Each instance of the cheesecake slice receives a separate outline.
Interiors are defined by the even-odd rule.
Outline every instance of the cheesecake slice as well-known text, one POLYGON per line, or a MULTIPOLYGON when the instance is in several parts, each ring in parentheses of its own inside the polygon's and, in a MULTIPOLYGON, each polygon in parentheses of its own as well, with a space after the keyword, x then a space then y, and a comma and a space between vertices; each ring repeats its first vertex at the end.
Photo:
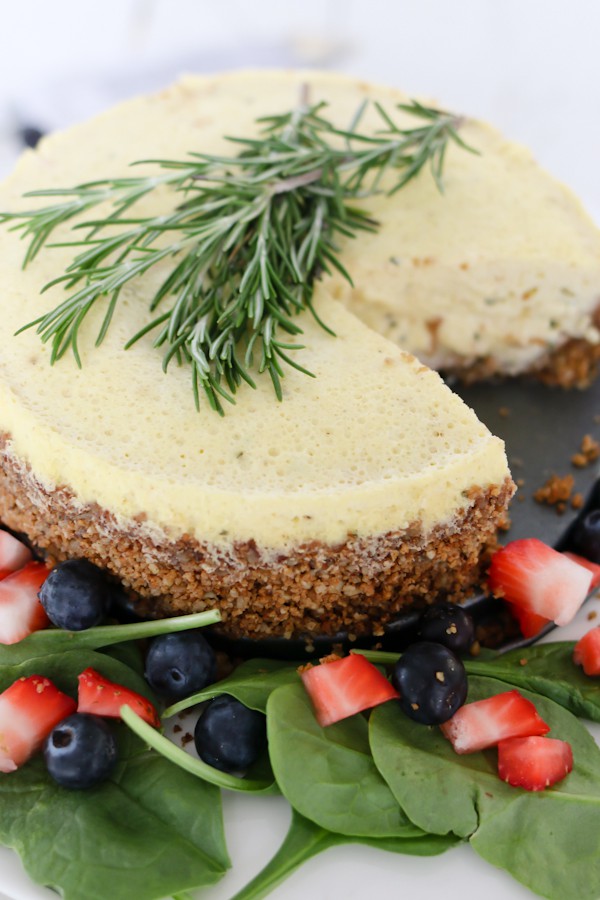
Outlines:
MULTIPOLYGON (((42 294, 41 288, 69 265, 71 248, 46 249, 23 271, 23 242, 5 227, 0 233, 0 277, 4 309, 0 325, 0 520, 25 535, 52 560, 84 556, 113 573, 139 596, 143 608, 153 614, 220 608, 228 634, 249 636, 371 633, 408 606, 464 597, 481 579, 486 558, 514 488, 502 445, 435 373, 368 324, 370 303, 366 298, 358 316, 346 308, 358 295, 340 296, 334 281, 320 283, 315 302, 318 314, 337 335, 333 338, 307 314, 301 315, 298 360, 315 374, 314 380, 292 369, 286 372, 283 403, 275 401, 269 379, 259 377, 257 390, 242 389, 223 419, 205 407, 196 413, 187 368, 172 366, 164 376, 150 335, 125 352, 124 342, 148 321, 147 299, 158 277, 154 272, 124 288, 110 329, 101 347, 93 348, 104 310, 96 308, 80 330, 81 371, 69 355, 51 368, 48 349, 31 330, 15 337, 17 329, 57 304, 65 295, 60 284, 42 294)), ((23 209, 22 194, 28 190, 63 186, 126 173, 129 161, 151 157, 181 158, 191 149, 220 152, 223 133, 253 134, 255 117, 291 107, 304 76, 262 73, 187 80, 156 97, 137 99, 69 131, 44 140, 36 152, 27 152, 0 191, 0 209, 23 209)), ((331 76, 310 76, 313 99, 330 99, 332 115, 345 122, 369 87, 331 76)), ((145 214, 159 214, 173 205, 168 192, 144 199, 145 214)), ((347 261, 359 274, 365 263, 359 240, 346 250, 347 261)), ((373 299, 385 290, 388 269, 371 285, 373 299)), ((422 186, 425 205, 445 201, 422 186)), ((447 162, 448 196, 451 192, 454 157, 447 162)), ((381 99, 389 105, 401 97, 383 89, 381 99)))

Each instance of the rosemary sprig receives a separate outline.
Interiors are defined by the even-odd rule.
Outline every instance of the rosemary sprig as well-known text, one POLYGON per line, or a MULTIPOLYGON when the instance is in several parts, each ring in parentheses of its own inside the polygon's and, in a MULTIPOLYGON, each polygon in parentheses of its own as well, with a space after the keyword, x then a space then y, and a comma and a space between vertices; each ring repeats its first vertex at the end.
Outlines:
POLYGON ((277 398, 282 399, 281 379, 286 365, 312 375, 289 354, 303 347, 284 338, 303 333, 294 315, 309 309, 325 330, 312 305, 315 278, 336 268, 350 283, 351 277, 340 260, 337 238, 375 230, 378 224, 353 202, 379 191, 382 177, 391 168, 399 174, 389 194, 396 193, 428 165, 440 191, 445 154, 449 141, 471 151, 458 135, 459 118, 415 101, 398 107, 419 121, 414 128, 400 128, 379 104, 374 104, 383 126, 376 133, 364 134, 358 130, 366 105, 361 106, 348 130, 337 129, 324 115, 325 104, 303 105, 291 113, 260 119, 262 130, 258 138, 228 138, 242 149, 234 157, 193 153, 186 161, 143 160, 157 165, 157 175, 101 180, 63 189, 33 191, 28 196, 67 198, 38 209, 0 214, 0 223, 8 223, 30 240, 23 264, 30 264, 45 245, 79 248, 67 270, 44 287, 62 284, 69 293, 63 302, 19 331, 35 327, 43 342, 52 342, 51 364, 71 350, 79 366, 78 333, 86 315, 99 300, 106 304, 96 346, 104 340, 123 287, 159 264, 167 273, 148 303, 152 317, 127 343, 128 348, 148 332, 155 332, 154 346, 162 349, 165 372, 172 360, 190 365, 196 406, 203 390, 212 408, 223 414, 222 399, 231 402, 242 380, 255 387, 251 372, 269 372, 277 398), (159 187, 168 188, 175 196, 172 210, 158 217, 134 216, 136 203, 159 187), (47 243, 57 227, 76 219, 72 240, 55 244, 47 243), (110 211, 98 219, 85 216, 99 204, 110 204, 110 211))

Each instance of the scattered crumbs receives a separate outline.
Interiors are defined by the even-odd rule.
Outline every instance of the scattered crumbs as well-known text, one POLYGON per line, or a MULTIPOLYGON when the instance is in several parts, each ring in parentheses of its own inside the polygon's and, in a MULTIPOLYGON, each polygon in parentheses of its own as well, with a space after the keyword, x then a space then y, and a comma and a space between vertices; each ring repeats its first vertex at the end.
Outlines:
POLYGON ((334 652, 320 658, 319 661, 321 664, 325 664, 335 662, 343 658, 339 654, 334 652))
POLYGON ((572 496, 571 501, 571 505, 573 509, 578 510, 582 508, 584 504, 584 498, 582 493, 578 492, 572 496))
POLYGON ((499 415, 503 418, 506 418, 510 416, 511 412, 510 408, 505 406, 501 406, 498 411, 499 415))
POLYGON ((419 705, 420 704, 412 702, 414 703, 411 703, 411 708, 416 711, 417 710, 419 709, 419 705))
POLYGON ((469 649, 469 654, 475 657, 479 656, 481 652, 481 646, 479 641, 475 641, 469 649))
POLYGON ((398 267, 401 263, 401 260, 396 256, 390 256, 389 258, 389 262, 394 265, 398 267))
POLYGON ((242 450, 236 454, 236 458, 239 459, 244 455, 244 451, 242 450))
POLYGON ((436 680, 437 680, 441 683, 445 683, 445 677, 443 671, 436 671, 435 676, 436 680))
POLYGON ((310 654, 314 653, 316 648, 315 647, 314 643, 312 641, 308 640, 306 643, 304 648, 306 653, 310 654))
POLYGON ((521 458, 513 456, 512 456, 509 461, 512 468, 523 468, 524 466, 524 462, 521 458))
POLYGON ((445 628, 446 634, 450 635, 457 634, 458 631, 457 626, 455 623, 451 623, 447 629, 446 630, 445 628))
POLYGON ((576 467, 583 468, 589 465, 600 457, 600 443, 593 439, 591 435, 586 434, 582 440, 579 452, 575 454, 571 457, 571 463, 576 467))
POLYGON ((357 639, 357 635, 354 633, 348 633, 348 641, 351 642, 355 642, 357 639))
POLYGON ((517 496, 516 500, 521 503, 525 502, 526 498, 525 495, 521 494, 517 496))
POLYGON ((187 732, 182 736, 181 741, 181 743, 182 747, 187 745, 188 744, 193 741, 193 737, 191 733, 187 732))
POLYGON ((528 659, 526 658, 521 658, 519 661, 519 665, 522 666, 526 666, 528 663, 528 659))
POLYGON ((572 475, 559 476, 554 473, 534 494, 534 500, 538 503, 553 506, 558 514, 563 514, 566 509, 566 505, 571 498, 574 486, 574 479, 572 475))
POLYGON ((384 636, 385 632, 383 627, 381 624, 377 625, 373 628, 373 636, 380 637, 384 636))
POLYGON ((592 621, 597 618, 597 611, 595 610, 591 610, 593 611, 588 612, 587 617, 588 621, 592 621))
POLYGON ((524 478, 518 478, 516 481, 517 487, 521 488, 525 486, 525 482, 526 483, 524 478))
POLYGON ((178 724, 175 724, 172 729, 175 734, 179 733, 182 731, 182 727, 178 724))

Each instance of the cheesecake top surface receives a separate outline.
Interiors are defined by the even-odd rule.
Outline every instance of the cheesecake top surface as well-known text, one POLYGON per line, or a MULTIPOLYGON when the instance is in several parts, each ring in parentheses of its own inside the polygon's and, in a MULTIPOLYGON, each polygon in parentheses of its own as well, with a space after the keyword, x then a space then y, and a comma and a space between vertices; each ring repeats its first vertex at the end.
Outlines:
MULTIPOLYGON (((5 228, 0 231, 0 277, 3 287, 3 315, 0 327, 0 430, 10 435, 12 449, 46 485, 67 485, 81 502, 95 502, 122 518, 143 517, 147 526, 178 536, 184 533, 219 544, 252 539, 262 546, 278 549, 313 540, 336 542, 350 534, 373 535, 419 523, 425 530, 450 519, 465 504, 468 488, 502 482, 509 474, 503 447, 433 372, 362 323, 333 298, 325 283, 317 288, 317 311, 338 337, 327 335, 307 313, 298 319, 303 329, 297 359, 317 376, 313 379, 293 370, 286 371, 283 403, 276 402, 268 376, 258 377, 258 389, 242 388, 223 419, 206 407, 195 412, 188 368, 172 366, 164 376, 150 336, 124 352, 124 342, 148 320, 147 296, 159 273, 152 273, 124 289, 107 337, 98 349, 93 346, 104 311, 98 305, 81 328, 81 371, 69 355, 50 368, 49 350, 32 331, 14 337, 16 329, 56 305, 65 295, 60 285, 40 294, 41 288, 65 269, 73 254, 68 248, 46 249, 23 271, 24 242, 5 228)), ((190 78, 155 97, 131 101, 69 131, 44 140, 37 151, 25 153, 15 171, 0 189, 0 209, 29 208, 35 201, 21 199, 27 190, 58 187, 126 173, 129 162, 150 157, 183 158, 191 149, 217 153, 226 147, 222 134, 254 135, 256 117, 293 107, 304 77, 298 73, 243 73, 223 78, 190 78)), ((311 99, 330 100, 332 118, 347 124, 367 88, 361 83, 329 76, 310 76, 311 99)), ((173 207, 172 196, 162 190, 143 202, 143 213, 159 213, 173 207)), ((397 103, 401 95, 381 89, 381 100, 397 103)), ((458 154, 447 162, 449 196, 453 170, 458 154)), ((415 202, 415 233, 424 226, 415 202)), ((426 174, 421 189, 427 196, 432 189, 426 174)))

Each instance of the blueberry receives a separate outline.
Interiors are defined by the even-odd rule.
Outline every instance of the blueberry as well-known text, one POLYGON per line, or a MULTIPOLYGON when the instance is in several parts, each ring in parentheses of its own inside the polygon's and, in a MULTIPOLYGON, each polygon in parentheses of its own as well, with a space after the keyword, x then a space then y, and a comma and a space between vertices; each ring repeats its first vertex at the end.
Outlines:
POLYGON ((570 549, 591 561, 600 565, 600 510, 593 510, 584 516, 576 525, 572 536, 570 549))
POLYGON ((468 652, 475 640, 475 628, 473 620, 469 613, 457 605, 448 603, 441 603, 427 608, 420 617, 418 629, 418 635, 422 640, 441 643, 457 654, 468 652))
POLYGON ((228 695, 221 695, 208 703, 195 728, 194 738, 196 749, 201 759, 208 764, 220 770, 230 773, 245 772, 258 757, 266 744, 266 718, 262 713, 250 709, 234 698, 228 695))
POLYGON ((108 615, 115 619, 122 624, 129 624, 147 620, 147 617, 140 615, 139 604, 121 585, 113 585, 109 597, 108 615))
POLYGON ((404 652, 393 668, 392 682, 400 694, 400 704, 404 712, 411 718, 421 723, 430 725, 443 723, 449 719, 465 701, 467 694, 467 676, 462 662, 451 650, 439 643, 429 642, 420 642, 412 645, 404 652))
POLYGON ((18 130, 18 135, 24 145, 30 148, 35 148, 45 133, 38 127, 31 125, 24 125, 18 130))
POLYGON ((86 559, 75 559, 60 563, 52 570, 42 586, 39 594, 40 600, 48 616, 54 625, 69 631, 80 631, 99 624, 105 618, 109 604, 110 586, 103 571, 86 559))
POLYGON ((76 713, 65 719, 56 726, 47 738, 44 745, 44 757, 49 774, 61 786, 72 789, 87 789, 107 779, 117 761, 117 746, 113 733, 103 719, 95 715, 76 713))
POLYGON ((148 683, 156 693, 174 700, 185 698, 198 691, 214 681, 216 676, 216 659, 212 649, 204 637, 199 632, 190 631, 163 635, 155 638, 151 643, 146 660, 145 676, 148 683))

